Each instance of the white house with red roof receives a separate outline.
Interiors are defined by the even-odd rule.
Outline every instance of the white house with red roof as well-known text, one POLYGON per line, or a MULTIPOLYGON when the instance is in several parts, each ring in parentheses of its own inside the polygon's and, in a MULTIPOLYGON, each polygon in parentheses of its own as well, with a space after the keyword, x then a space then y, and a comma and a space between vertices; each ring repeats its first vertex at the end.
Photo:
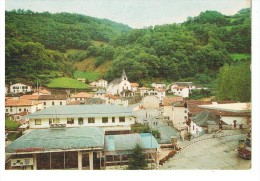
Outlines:
POLYGON ((39 110, 43 109, 43 104, 41 102, 32 100, 25 99, 15 100, 8 100, 8 98, 5 102, 5 113, 10 114, 17 114, 23 112, 28 112, 33 113, 39 110))
POLYGON ((32 87, 28 85, 20 83, 15 83, 17 84, 12 84, 10 87, 10 92, 13 93, 23 93, 30 92, 32 91, 32 87))

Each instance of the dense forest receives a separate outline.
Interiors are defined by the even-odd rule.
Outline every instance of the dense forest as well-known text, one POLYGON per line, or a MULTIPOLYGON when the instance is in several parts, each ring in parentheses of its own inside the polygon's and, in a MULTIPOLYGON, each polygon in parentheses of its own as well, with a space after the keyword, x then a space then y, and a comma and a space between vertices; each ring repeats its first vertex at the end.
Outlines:
MULTIPOLYGON (((213 88, 220 93, 216 85, 221 83, 221 74, 226 74, 223 70, 236 74, 235 68, 230 67, 245 66, 250 65, 251 46, 251 14, 250 9, 243 9, 233 16, 227 16, 215 11, 206 11, 201 13, 196 17, 188 17, 185 22, 178 24, 169 24, 139 29, 133 29, 125 25, 117 23, 104 19, 99 19, 77 14, 62 13, 52 14, 47 12, 43 13, 36 13, 29 10, 20 10, 6 11, 6 81, 15 81, 22 79, 33 82, 40 79, 44 84, 48 82, 50 78, 61 76, 72 76, 78 64, 87 60, 92 60, 97 68, 110 62, 102 76, 108 80, 111 80, 121 75, 123 67, 129 77, 130 81, 137 81, 141 86, 150 81, 161 80, 166 82, 181 81, 193 81, 198 84, 213 88)), ((250 82, 250 70, 249 75, 244 80, 250 82)), ((227 99, 236 99, 230 95, 227 99)), ((219 94, 218 94, 219 99, 225 99, 219 94)))

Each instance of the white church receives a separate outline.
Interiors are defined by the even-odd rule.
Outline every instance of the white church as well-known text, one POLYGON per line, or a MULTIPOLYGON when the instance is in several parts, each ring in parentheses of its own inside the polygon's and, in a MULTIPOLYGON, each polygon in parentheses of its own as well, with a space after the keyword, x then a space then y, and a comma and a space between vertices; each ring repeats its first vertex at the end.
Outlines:
POLYGON ((132 97, 134 94, 131 84, 128 80, 127 76, 126 74, 124 69, 121 78, 114 79, 113 81, 108 84, 107 89, 107 93, 110 94, 115 95, 119 95, 121 97, 132 97))

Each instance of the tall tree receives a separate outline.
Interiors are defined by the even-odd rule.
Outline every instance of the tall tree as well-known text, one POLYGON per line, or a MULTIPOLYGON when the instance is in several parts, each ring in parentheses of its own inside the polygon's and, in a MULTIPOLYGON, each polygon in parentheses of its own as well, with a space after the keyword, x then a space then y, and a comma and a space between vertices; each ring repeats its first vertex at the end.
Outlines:
POLYGON ((143 154, 143 150, 141 146, 142 145, 136 144, 132 154, 129 156, 129 160, 128 169, 131 170, 142 170, 146 169, 148 164, 147 163, 145 156, 144 152, 143 154))

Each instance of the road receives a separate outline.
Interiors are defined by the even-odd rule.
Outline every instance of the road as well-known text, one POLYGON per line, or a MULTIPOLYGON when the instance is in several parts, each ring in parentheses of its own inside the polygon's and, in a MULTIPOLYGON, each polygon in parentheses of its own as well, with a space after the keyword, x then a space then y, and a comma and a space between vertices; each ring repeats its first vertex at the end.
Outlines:
MULTIPOLYGON (((239 157, 235 149, 236 149, 238 144, 238 140, 244 136, 238 135, 231 135, 233 136, 228 136, 217 138, 211 139, 207 139, 193 143, 193 141, 190 141, 190 145, 186 147, 167 161, 164 165, 159 168, 161 170, 189 170, 193 169, 206 170, 245 170, 251 168, 251 160, 245 160, 239 157)), ((210 135, 203 135, 197 140, 205 138, 210 135)), ((187 145, 188 141, 181 142, 182 146, 187 145)))

